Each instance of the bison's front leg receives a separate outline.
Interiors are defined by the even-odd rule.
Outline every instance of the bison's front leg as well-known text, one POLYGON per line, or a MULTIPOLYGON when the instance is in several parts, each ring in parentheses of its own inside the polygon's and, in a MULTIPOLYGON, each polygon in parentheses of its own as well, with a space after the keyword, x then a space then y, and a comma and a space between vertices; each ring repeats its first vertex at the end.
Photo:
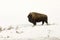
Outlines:
POLYGON ((36 25, 36 23, 37 22, 33 21, 33 25, 36 25))
POLYGON ((37 24, 35 23, 37 22, 33 23, 33 27, 37 24))
POLYGON ((35 25, 36 25, 36 22, 32 23, 35 25))

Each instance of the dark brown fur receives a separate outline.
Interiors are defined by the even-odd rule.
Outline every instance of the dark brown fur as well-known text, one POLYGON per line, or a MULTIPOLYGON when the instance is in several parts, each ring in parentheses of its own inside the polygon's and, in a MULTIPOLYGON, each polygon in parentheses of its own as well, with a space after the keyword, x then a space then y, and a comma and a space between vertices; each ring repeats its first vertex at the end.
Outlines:
POLYGON ((30 12, 28 16, 28 18, 29 22, 34 23, 32 24, 36 25, 36 22, 42 22, 42 26, 43 25, 45 21, 48 25, 48 20, 47 15, 35 12, 30 12))

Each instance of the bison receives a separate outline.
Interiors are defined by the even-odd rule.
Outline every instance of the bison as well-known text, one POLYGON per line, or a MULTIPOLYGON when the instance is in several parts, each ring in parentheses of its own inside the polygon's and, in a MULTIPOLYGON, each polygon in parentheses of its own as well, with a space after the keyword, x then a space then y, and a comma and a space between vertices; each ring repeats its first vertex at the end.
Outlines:
POLYGON ((36 25, 37 22, 42 22, 42 26, 44 23, 44 21, 47 25, 48 23, 48 19, 47 15, 35 12, 30 12, 28 16, 27 15, 29 22, 33 23, 33 25, 36 25))

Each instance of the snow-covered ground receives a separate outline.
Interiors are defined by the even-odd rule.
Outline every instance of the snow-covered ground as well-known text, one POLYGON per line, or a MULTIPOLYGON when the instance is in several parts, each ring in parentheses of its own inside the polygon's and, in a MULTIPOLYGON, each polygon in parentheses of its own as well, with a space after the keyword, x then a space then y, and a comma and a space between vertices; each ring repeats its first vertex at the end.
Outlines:
POLYGON ((52 37, 60 38, 60 31, 59 33, 60 28, 59 25, 55 24, 47 25, 46 24, 42 25, 37 24, 37 25, 33 27, 33 25, 29 24, 20 24, 22 25, 15 26, 11 26, 3 28, 3 26, 0 32, 0 39, 3 40, 43 40, 47 38, 52 38, 50 37, 54 38, 52 37))

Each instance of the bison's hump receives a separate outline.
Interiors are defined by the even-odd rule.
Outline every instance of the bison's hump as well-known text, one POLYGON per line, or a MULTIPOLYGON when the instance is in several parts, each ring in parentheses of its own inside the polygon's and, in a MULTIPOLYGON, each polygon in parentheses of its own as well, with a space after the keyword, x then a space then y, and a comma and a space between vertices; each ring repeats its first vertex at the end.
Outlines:
POLYGON ((32 18, 38 18, 47 17, 47 15, 40 13, 34 12, 30 12, 29 16, 30 15, 32 15, 32 18))

